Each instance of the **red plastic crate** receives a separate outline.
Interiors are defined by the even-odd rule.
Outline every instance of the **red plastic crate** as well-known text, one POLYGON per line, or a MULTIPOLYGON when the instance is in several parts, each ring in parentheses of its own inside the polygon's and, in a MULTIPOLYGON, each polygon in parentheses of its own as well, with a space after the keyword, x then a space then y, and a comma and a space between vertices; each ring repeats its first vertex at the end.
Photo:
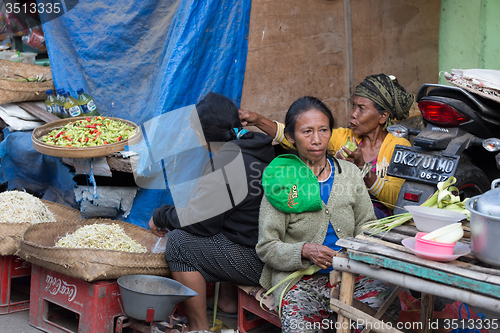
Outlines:
POLYGON ((31 283, 29 324, 46 332, 93 333, 113 333, 116 319, 124 314, 122 310, 119 287, 116 280, 97 281, 93 283, 89 283, 33 264, 31 276, 31 283))
POLYGON ((30 302, 30 286, 29 278, 31 274, 31 264, 16 256, 0 256, 0 314, 6 314, 15 312, 28 310, 30 302))

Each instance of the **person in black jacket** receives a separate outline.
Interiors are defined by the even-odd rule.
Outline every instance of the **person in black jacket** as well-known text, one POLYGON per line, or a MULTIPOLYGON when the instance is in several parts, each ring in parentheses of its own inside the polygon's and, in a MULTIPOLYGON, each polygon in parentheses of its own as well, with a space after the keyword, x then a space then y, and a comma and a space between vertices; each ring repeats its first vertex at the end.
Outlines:
MULTIPOLYGON (((224 281, 239 285, 259 285, 260 276, 264 265, 257 255, 255 249, 258 238, 258 221, 259 209, 263 193, 261 182, 262 172, 275 156, 271 138, 261 133, 249 132, 241 127, 237 106, 227 98, 210 92, 196 107, 207 149, 214 155, 206 167, 197 185, 197 194, 186 207, 177 208, 171 205, 165 205, 155 210, 149 224, 151 231, 161 237, 168 231, 168 240, 165 254, 173 278, 200 294, 187 300, 183 304, 188 320, 188 330, 205 332, 209 328, 206 313, 206 282, 224 281)), ((221 289, 219 304, 224 305, 224 294, 221 289)), ((201 133, 198 131, 200 142, 204 141, 201 133)))

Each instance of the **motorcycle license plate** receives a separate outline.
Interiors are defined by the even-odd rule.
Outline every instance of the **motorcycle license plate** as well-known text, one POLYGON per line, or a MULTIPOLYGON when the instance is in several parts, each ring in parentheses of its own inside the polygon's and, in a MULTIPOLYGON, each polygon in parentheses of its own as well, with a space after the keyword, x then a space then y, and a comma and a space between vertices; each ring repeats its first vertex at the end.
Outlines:
POLYGON ((455 174, 459 162, 460 156, 451 154, 447 154, 440 152, 432 152, 422 151, 418 148, 396 145, 387 173, 391 176, 432 184, 436 184, 447 179, 455 174))

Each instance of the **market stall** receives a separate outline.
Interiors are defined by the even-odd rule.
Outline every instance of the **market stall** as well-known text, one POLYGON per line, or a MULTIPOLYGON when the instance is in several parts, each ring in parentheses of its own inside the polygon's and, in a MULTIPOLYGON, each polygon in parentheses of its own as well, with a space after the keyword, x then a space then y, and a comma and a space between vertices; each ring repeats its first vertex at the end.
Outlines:
MULTIPOLYGON (((142 187, 136 182, 132 160, 139 160, 140 151, 133 151, 144 137, 156 138, 166 131, 175 135, 182 133, 183 127, 176 121, 151 131, 144 123, 170 111, 195 104, 210 91, 221 93, 240 103, 245 65, 250 1, 235 3, 228 1, 199 4, 193 2, 119 1, 114 9, 102 10, 103 2, 79 1, 66 5, 60 15, 39 12, 51 67, 0 59, 0 72, 13 77, 0 79, 0 114, 4 137, 0 144, 0 182, 6 192, 21 190, 43 200, 51 210, 55 210, 56 221, 36 225, 0 223, 4 235, 0 239, 0 249, 6 241, 12 249, 2 255, 0 308, 3 314, 30 309, 30 325, 46 331, 66 331, 111 332, 132 327, 121 302, 118 278, 140 273, 164 278, 170 273, 163 254, 155 249, 158 239, 146 227, 154 209, 174 201, 164 179, 161 189, 142 187), (141 246, 141 251, 132 253, 113 248, 58 247, 58 242, 69 234, 77 233, 81 228, 94 225, 121 229, 96 231, 108 243, 121 232, 141 246), (95 105, 96 114, 87 114, 81 103, 65 107, 73 117, 78 110, 83 116, 60 119, 50 95, 56 96, 59 89, 64 89, 69 96, 77 97, 84 90, 95 105), (20 302, 14 302, 13 293, 22 288, 27 296, 20 302)), ((142 331, 154 331, 149 320, 134 324, 142 331)), ((20 52, 18 58, 23 60, 26 55, 20 52)))

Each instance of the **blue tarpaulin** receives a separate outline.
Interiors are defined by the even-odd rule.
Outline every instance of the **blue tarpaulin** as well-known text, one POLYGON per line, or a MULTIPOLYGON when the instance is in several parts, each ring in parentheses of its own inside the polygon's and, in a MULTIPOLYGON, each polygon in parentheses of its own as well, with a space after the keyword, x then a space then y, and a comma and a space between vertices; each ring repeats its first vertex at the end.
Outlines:
MULTIPOLYGON (((57 89, 66 89, 74 97, 80 87, 92 95, 100 112, 105 115, 126 119, 141 125, 152 118, 173 110, 199 102, 205 94, 212 91, 225 95, 239 105, 241 97, 247 52, 251 0, 222 0, 218 1, 170 0, 80 0, 75 7, 60 17, 43 24, 53 77, 57 89)), ((43 183, 51 183, 58 195, 67 195, 67 188, 73 186, 71 173, 55 158, 42 157, 32 148, 27 134, 9 134, 0 146, 1 168, 5 169, 14 165, 12 161, 20 154, 30 155, 34 162, 30 165, 17 166, 16 174, 3 170, 0 181, 18 184, 36 182, 41 175, 37 170, 46 168, 46 163, 57 164, 57 175, 43 175, 43 183), (13 140, 22 141, 14 154, 12 144, 13 140), (67 184, 57 186, 62 178, 67 184)), ((167 203, 172 203, 169 190, 141 189, 136 197, 132 210, 126 221, 142 226, 146 226, 155 208, 167 203)), ((164 131, 180 131, 175 123, 164 131)))

